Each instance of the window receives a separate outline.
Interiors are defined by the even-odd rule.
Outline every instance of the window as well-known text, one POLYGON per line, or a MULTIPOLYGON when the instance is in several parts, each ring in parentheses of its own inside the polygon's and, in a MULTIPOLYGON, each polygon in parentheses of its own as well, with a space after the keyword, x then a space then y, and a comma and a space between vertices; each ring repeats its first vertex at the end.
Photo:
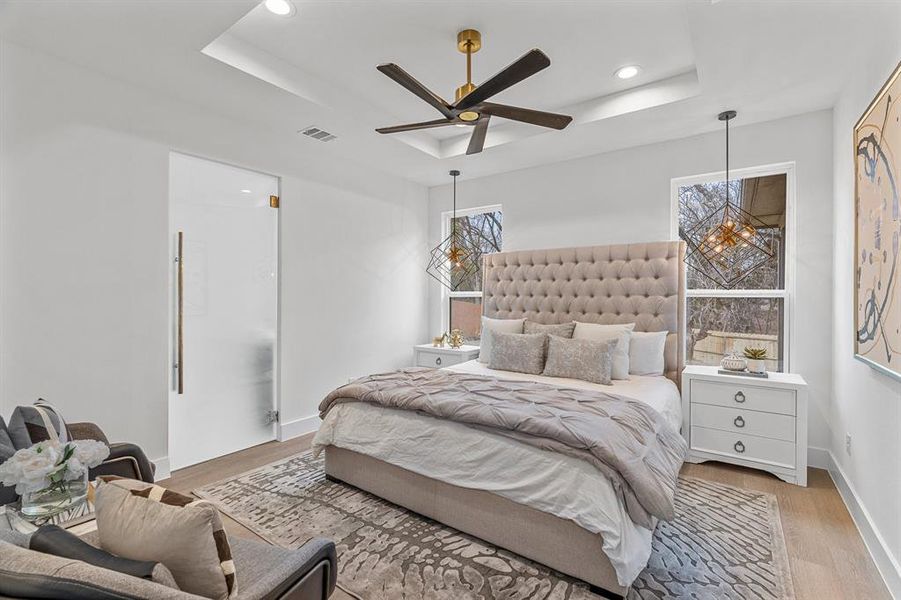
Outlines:
MULTIPOLYGON (((704 262, 689 244, 688 254, 686 303, 687 323, 685 356, 687 364, 718 365, 724 355, 734 352, 740 356, 747 346, 767 349, 767 369, 773 371, 788 370, 788 360, 793 248, 792 205, 794 189, 794 164, 736 170, 730 174, 729 191, 730 202, 753 224, 755 235, 766 240, 768 253, 749 254, 728 263, 704 262)), ((682 178, 672 180, 674 238, 686 239, 686 232, 705 232, 711 223, 719 225, 726 196, 726 184, 723 173, 682 178)))
POLYGON ((453 221, 453 213, 447 212, 442 214, 443 238, 447 237, 455 226, 467 252, 472 254, 479 264, 479 268, 460 281, 455 273, 451 273, 456 291, 443 288, 443 327, 445 332, 457 328, 461 330, 467 343, 478 343, 480 336, 482 305, 482 278, 481 257, 486 254, 500 252, 502 248, 502 211, 499 205, 457 211, 457 217, 453 221))

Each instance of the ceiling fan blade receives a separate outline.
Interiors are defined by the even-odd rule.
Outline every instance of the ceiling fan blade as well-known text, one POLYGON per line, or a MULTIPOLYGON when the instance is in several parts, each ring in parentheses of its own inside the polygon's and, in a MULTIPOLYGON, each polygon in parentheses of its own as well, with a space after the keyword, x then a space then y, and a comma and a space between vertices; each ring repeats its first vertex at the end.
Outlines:
POLYGON ((489 113, 494 116, 560 130, 565 128, 572 120, 571 116, 560 114, 540 111, 507 105, 484 102, 480 105, 484 111, 489 113))
POLYGON ((435 108, 444 115, 449 118, 455 117, 450 107, 444 100, 435 94, 419 82, 400 67, 393 63, 379 65, 377 69, 416 95, 435 108))
POLYGON ((401 125, 379 128, 375 130, 381 134, 387 134, 418 130, 433 128, 456 124, 460 122, 454 119, 439 119, 437 120, 401 125))
POLYGON ((459 112, 472 107, 479 103, 529 77, 550 65, 550 60, 540 49, 533 49, 479 86, 455 104, 453 108, 459 112))
POLYGON ((474 128, 466 153, 468 155, 479 153, 483 150, 491 114, 483 113, 478 120, 474 128))

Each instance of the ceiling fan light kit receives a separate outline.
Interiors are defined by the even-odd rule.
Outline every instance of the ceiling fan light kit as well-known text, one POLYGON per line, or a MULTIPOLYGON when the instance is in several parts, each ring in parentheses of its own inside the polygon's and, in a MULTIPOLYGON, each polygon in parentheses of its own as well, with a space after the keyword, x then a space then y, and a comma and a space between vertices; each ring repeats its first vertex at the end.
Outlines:
POLYGON ((424 86, 394 63, 379 65, 377 69, 429 104, 443 115, 444 119, 379 128, 375 131, 383 134, 404 132, 453 125, 474 126, 466 154, 475 154, 482 151, 490 119, 494 116, 560 130, 566 127, 573 120, 570 116, 487 102, 489 98, 550 66, 550 60, 541 50, 533 49, 479 86, 472 84, 472 55, 481 49, 482 43, 481 33, 473 29, 465 29, 457 34, 457 49, 466 55, 466 82, 455 90, 455 103, 450 104, 424 86))

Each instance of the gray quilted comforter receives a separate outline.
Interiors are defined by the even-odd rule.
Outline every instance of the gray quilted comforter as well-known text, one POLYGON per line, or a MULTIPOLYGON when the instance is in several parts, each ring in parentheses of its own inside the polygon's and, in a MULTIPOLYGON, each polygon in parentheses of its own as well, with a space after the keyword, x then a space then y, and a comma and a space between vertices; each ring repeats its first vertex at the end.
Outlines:
POLYGON ((633 521, 650 529, 653 525, 653 516, 667 521, 673 518, 677 477, 687 449, 684 439, 660 414, 644 403, 605 392, 559 387, 536 382, 507 380, 437 369, 411 368, 362 378, 332 391, 319 405, 322 418, 338 403, 365 402, 388 408, 414 411, 434 417, 446 419, 515 439, 523 443, 586 460, 608 477, 623 500, 633 521))

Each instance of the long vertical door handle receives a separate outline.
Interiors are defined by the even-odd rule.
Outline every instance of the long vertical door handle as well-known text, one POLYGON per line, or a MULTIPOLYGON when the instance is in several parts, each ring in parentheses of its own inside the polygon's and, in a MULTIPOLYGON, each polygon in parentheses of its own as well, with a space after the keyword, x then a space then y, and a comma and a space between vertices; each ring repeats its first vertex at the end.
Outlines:
POLYGON ((184 394, 184 317, 183 311, 184 303, 183 251, 183 232, 179 230, 178 235, 177 261, 178 265, 177 270, 177 362, 178 366, 177 383, 177 394, 184 394))

